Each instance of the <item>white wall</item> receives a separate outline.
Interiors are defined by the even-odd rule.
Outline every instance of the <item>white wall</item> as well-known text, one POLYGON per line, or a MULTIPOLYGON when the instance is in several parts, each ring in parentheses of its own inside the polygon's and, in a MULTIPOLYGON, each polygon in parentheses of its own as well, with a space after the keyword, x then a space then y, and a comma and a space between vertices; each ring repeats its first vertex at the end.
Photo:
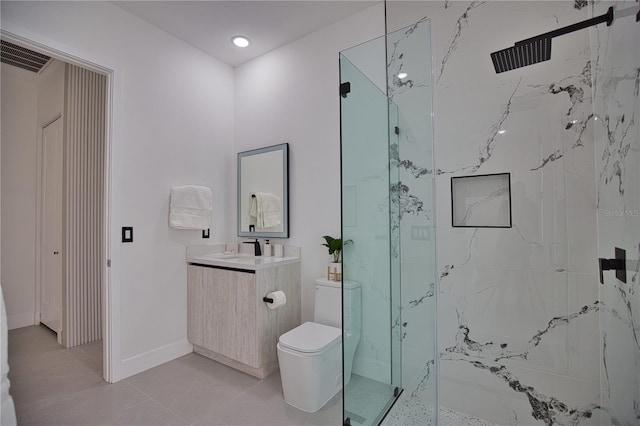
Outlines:
POLYGON ((64 104, 64 80, 65 64, 57 60, 52 60, 40 73, 37 78, 38 88, 38 102, 37 119, 39 128, 45 126, 63 114, 64 104))
MULTIPOLYGON (((313 318, 314 280, 326 274, 326 267, 329 256, 323 244, 322 235, 340 236, 340 155, 339 70, 338 55, 340 51, 384 34, 384 17, 381 5, 377 5, 266 54, 235 69, 235 152, 286 142, 290 143, 290 239, 285 243, 302 246, 302 320, 307 321, 313 318)), ((227 203, 234 203, 236 193, 230 193, 227 203)))
POLYGON ((186 339, 186 278, 185 245, 203 242, 200 231, 176 231, 168 228, 168 197, 171 186, 183 184, 199 184, 209 186, 214 193, 214 224, 211 230, 212 239, 203 241, 226 241, 235 234, 224 218, 232 216, 233 183, 233 69, 107 2, 2 2, 2 26, 5 30, 113 70, 113 76, 112 195, 110 247, 112 293, 121 306, 114 314, 114 325, 121 338, 114 342, 114 380, 118 380, 179 356, 192 350, 186 339), (134 226, 134 242, 126 245, 119 242, 121 226, 134 226))
POLYGON ((4 231, 2 241, 4 247, 2 260, 5 265, 3 270, 2 281, 9 312, 9 330, 38 323, 37 316, 36 261, 38 240, 36 224, 37 206, 37 148, 40 136, 39 129, 62 113, 64 98, 64 64, 59 61, 52 61, 39 74, 2 64, 2 122, 2 149, 5 154, 2 170, 3 184, 2 197, 5 202, 4 206, 2 224, 4 231))
POLYGON ((1 96, 2 100, 1 114, 2 186, 1 192, 2 202, 2 289, 6 304, 9 330, 34 324, 35 304, 35 249, 36 233, 35 228, 37 122, 37 93, 36 74, 14 67, 2 64, 1 96))

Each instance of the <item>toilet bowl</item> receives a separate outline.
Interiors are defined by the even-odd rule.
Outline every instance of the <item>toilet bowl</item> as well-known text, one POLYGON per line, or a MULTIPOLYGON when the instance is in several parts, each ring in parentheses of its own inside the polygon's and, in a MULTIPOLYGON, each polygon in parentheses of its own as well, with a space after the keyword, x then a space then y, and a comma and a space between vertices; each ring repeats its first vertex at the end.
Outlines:
POLYGON ((277 346, 277 351, 284 396, 287 403, 301 410, 308 412, 315 412, 327 403, 342 387, 342 358, 341 329, 312 322, 306 322, 300 326, 282 335, 277 346))
POLYGON ((349 381, 356 348, 360 338, 361 320, 361 290, 359 284, 351 281, 340 282, 318 279, 316 285, 314 321, 305 323, 280 336, 277 346, 277 351, 284 396, 286 403, 307 412, 315 412, 325 404, 342 388, 343 376, 343 365, 342 336, 345 344, 344 358, 345 384, 349 381), (343 314, 343 290, 345 307, 344 311, 345 325, 343 334, 342 320, 343 314))

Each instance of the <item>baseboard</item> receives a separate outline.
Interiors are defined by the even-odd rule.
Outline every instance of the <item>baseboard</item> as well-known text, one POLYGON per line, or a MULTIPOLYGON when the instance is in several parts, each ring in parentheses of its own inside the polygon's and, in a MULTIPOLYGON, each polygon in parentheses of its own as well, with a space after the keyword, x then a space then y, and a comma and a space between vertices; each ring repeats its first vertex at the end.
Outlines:
POLYGON ((126 359, 121 361, 119 377, 116 380, 121 380, 152 368, 193 352, 193 346, 185 339, 126 359))
POLYGON ((37 323, 35 320, 34 313, 28 313, 26 314, 9 315, 7 318, 7 326, 8 330, 20 328, 28 326, 37 325, 37 323))

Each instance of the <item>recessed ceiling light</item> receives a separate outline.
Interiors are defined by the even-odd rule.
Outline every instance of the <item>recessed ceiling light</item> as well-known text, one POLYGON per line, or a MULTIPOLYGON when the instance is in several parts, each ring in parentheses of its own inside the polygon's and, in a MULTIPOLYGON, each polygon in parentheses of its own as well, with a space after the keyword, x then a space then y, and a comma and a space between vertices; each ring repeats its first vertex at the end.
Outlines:
POLYGON ((236 46, 242 48, 247 47, 251 44, 250 43, 249 39, 243 36, 234 36, 232 39, 232 43, 236 46))
POLYGON ((403 72, 402 72, 397 75, 399 77, 397 78, 403 79, 407 77, 408 75, 407 73, 403 72))
POLYGON ((507 131, 505 130, 499 130, 498 132, 499 134, 503 134, 507 131))

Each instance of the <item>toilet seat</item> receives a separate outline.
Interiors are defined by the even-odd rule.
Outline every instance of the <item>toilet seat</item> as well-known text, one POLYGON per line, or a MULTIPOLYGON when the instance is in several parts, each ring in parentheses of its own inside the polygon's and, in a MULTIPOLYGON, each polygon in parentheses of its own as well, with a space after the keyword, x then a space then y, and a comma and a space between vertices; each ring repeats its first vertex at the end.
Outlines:
POLYGON ((338 328, 312 322, 305 322, 305 323, 280 336, 279 342, 282 347, 298 352, 309 354, 320 354, 330 349, 341 341, 342 330, 338 328))

